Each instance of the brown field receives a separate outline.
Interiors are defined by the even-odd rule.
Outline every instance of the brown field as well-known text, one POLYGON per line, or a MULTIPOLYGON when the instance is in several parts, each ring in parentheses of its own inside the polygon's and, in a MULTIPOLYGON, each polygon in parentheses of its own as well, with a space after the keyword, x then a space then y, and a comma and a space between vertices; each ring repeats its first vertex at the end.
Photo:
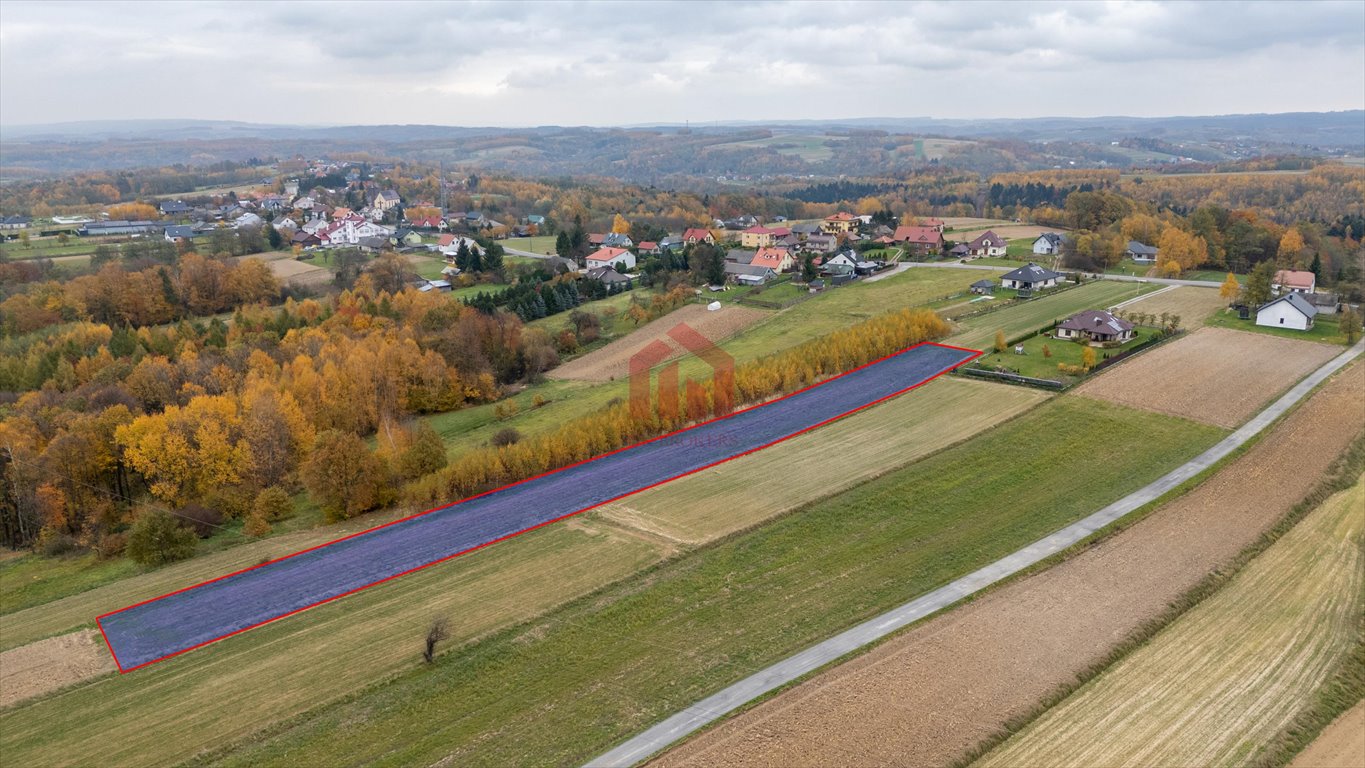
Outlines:
POLYGON ((96 631, 89 629, 46 639, 0 653, 0 708, 60 689, 83 680, 114 672, 116 668, 100 636, 96 631))
POLYGON ((705 305, 690 304, 645 325, 624 337, 549 371, 547 375, 553 378, 597 382, 626 378, 630 358, 654 340, 660 340, 678 350, 674 357, 681 357, 685 352, 667 336, 668 331, 680 323, 685 323, 713 342, 718 342, 735 334, 768 317, 772 314, 762 310, 726 305, 718 311, 708 311, 705 305))
POLYGON ((979 236, 987 231, 991 231, 1008 240, 1020 239, 1035 240, 1044 232, 1053 232, 1062 231, 1057 228, 1042 227, 1034 225, 1027 225, 1005 224, 1007 225, 987 226, 946 233, 944 238, 957 242, 967 242, 979 236))
POLYGON ((1365 412, 1358 406, 1365 394, 1365 364, 1357 363, 1344 370, 1253 447, 1195 489, 1124 530, 1056 566, 1008 584, 957 609, 929 619, 859 658, 828 670, 742 714, 657 759, 656 765, 756 766, 897 765, 942 765, 952 763, 985 739, 1000 733, 1008 720, 1025 715, 1047 695, 1106 657, 1119 642, 1165 611, 1168 605, 1259 537, 1314 487, 1333 460, 1365 429, 1365 412))
POLYGON ((978 433, 1049 398, 1040 391, 985 382, 940 378, 918 389, 810 433, 601 508, 593 514, 684 544, 700 544, 757 524, 806 503, 843 490, 900 467, 978 433))
POLYGON ((1238 426, 1275 396, 1342 350, 1336 347, 1281 337, 1208 327, 1110 368, 1075 390, 1078 394, 1230 428, 1238 426))
POLYGON ((1319 736, 1290 763, 1290 768, 1358 768, 1365 765, 1365 717, 1365 701, 1362 701, 1328 725, 1319 736))
POLYGON ((1123 305, 1123 310, 1129 312, 1144 312, 1158 315, 1165 311, 1181 317, 1181 327, 1193 331, 1203 327, 1208 317, 1227 306, 1227 301, 1220 296, 1218 289, 1188 286, 1176 286, 1169 290, 1164 290, 1123 305))
POLYGON ((263 258, 270 267, 275 276, 282 281, 295 285, 316 285, 328 282, 332 279, 331 271, 323 267, 310 264, 298 260, 288 253, 281 253, 278 258, 269 258, 277 254, 263 254, 256 257, 263 258))

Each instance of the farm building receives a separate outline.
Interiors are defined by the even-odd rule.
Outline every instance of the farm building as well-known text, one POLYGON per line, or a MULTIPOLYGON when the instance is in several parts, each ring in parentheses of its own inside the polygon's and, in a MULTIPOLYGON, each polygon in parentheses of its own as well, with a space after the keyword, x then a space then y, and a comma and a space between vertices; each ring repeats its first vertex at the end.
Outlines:
POLYGON ((1316 276, 1312 271, 1280 270, 1275 273, 1272 283, 1272 290, 1277 294, 1288 292, 1303 294, 1313 294, 1316 288, 1316 276))
POLYGON ((625 248, 603 247, 587 256, 585 264, 588 269, 605 266, 614 266, 618 264, 623 264, 625 270, 633 269, 636 265, 636 255, 625 248))
POLYGON ((1318 311, 1315 306, 1299 293, 1289 292, 1261 306, 1256 312, 1256 325, 1260 326, 1292 328, 1298 330, 1310 330, 1318 311))
POLYGON ((1131 340, 1134 336, 1134 327, 1132 323, 1115 316, 1110 312, 1099 310, 1086 310, 1072 316, 1056 326, 1056 338, 1088 341, 1096 343, 1121 343, 1131 340))
POLYGON ((1006 273, 1001 278, 1002 287, 1029 291, 1034 290, 1055 287, 1061 275, 1031 262, 1026 265, 1006 273))
POLYGON ((77 231, 80 236, 98 236, 144 234, 155 231, 158 227, 154 222, 142 220, 137 221, 119 220, 112 220, 100 222, 88 222, 77 231))
POLYGON ((1062 245, 1066 238, 1063 234, 1047 232, 1040 235, 1034 242, 1032 246, 1032 252, 1036 255, 1050 255, 1054 256, 1060 253, 1062 245))
POLYGON ((1007 251, 1006 240, 992 231, 987 231, 967 244, 968 255, 972 257, 1004 257, 1007 251))
POLYGON ((1159 252, 1158 248, 1144 244, 1138 241, 1130 240, 1124 253, 1125 256, 1131 259, 1136 263, 1154 263, 1159 252))
POLYGON ((995 287, 994 281, 987 279, 982 279, 971 284, 970 288, 970 292, 974 294, 987 295, 993 294, 995 287))

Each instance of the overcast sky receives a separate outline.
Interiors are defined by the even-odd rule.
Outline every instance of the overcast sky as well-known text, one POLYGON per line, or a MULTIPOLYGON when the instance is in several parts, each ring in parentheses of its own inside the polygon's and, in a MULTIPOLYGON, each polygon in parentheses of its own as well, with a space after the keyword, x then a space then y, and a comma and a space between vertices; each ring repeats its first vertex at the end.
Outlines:
POLYGON ((1315 3, 980 2, 938 3, 529 3, 166 2, 31 3, 2 0, 0 4, 0 122, 8 125, 96 119, 189 118, 301 124, 598 125, 693 121, 922 116, 949 118, 1124 115, 1147 116, 1365 109, 1365 2, 1315 3))

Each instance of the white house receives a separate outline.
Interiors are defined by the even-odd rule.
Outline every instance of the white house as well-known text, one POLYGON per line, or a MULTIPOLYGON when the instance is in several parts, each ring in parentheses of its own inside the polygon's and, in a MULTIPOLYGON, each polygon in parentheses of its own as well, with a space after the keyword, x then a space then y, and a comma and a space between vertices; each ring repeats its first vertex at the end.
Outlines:
POLYGON ((332 224, 316 233, 325 245, 357 245, 363 238, 380 237, 387 238, 391 233, 391 229, 357 217, 349 217, 332 224))
POLYGON ((1031 262, 1025 266, 1006 273, 1001 278, 1001 283, 1004 288, 1031 290, 1055 287, 1061 275, 1031 262))
POLYGON ((1124 255, 1132 260, 1136 263, 1155 263, 1156 259, 1159 254, 1159 249, 1153 246, 1147 245, 1135 240, 1130 240, 1127 245, 1124 255))
POLYGON ((1051 232, 1047 232, 1040 235, 1034 242, 1032 246, 1032 252, 1036 255, 1044 255, 1055 256, 1060 252, 1065 236, 1060 234, 1051 232))
MULTIPOLYGON (((613 266, 624 263, 624 270, 634 269, 636 265, 636 257, 632 252, 623 248, 604 247, 586 256, 585 267, 590 270, 594 268, 606 266, 613 266)), ((616 267, 619 271, 622 267, 616 267)))
POLYGON ((969 256, 974 257, 1004 257, 1007 252, 1006 240, 992 231, 987 231, 967 244, 969 256))
POLYGON ((1289 292, 1260 307, 1256 313, 1256 322, 1257 326, 1280 327, 1306 331, 1312 328, 1315 317, 1319 312, 1310 302, 1299 293, 1289 292))
POLYGON ((1304 294, 1313 294, 1316 289, 1316 275, 1310 271, 1288 270, 1280 270, 1275 273, 1272 283, 1272 289, 1275 294, 1290 292, 1304 294))

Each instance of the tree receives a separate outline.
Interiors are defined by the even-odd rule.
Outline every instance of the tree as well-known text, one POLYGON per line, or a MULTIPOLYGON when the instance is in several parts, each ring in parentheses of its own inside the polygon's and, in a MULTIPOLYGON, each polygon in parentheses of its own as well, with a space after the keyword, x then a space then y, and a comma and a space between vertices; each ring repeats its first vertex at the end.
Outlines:
POLYGON ((1362 325, 1361 316, 1353 308, 1346 308, 1342 313, 1339 319, 1339 328, 1345 337, 1348 344, 1353 344, 1361 337, 1362 329, 1362 325))
POLYGON ((1044 358, 1050 358, 1052 354, 1050 348, 1047 344, 1043 344, 1041 348, 1041 352, 1044 358))
POLYGON ((197 542, 197 535, 191 530, 183 526, 167 512, 159 509, 144 509, 133 525, 127 539, 126 552, 130 558, 141 565, 157 566, 187 558, 193 555, 197 542))
POLYGON ((331 430, 318 434, 310 459, 302 466, 300 474, 306 488, 322 507, 327 518, 332 521, 346 519, 379 506, 382 502, 383 468, 378 459, 370 452, 361 438, 352 433, 331 430))
POLYGON ((1081 360, 1082 367, 1086 370, 1089 370, 1093 368, 1096 362, 1096 353, 1094 348, 1087 345, 1082 351, 1081 360))
POLYGON ((1180 271, 1190 270, 1199 266, 1208 260, 1208 252, 1207 243, 1200 237, 1171 226, 1162 233, 1158 246, 1161 260, 1164 264, 1173 262, 1178 265, 1180 271))
POLYGON ((1288 264, 1292 266, 1305 248, 1305 241, 1298 229, 1290 227, 1279 240, 1277 255, 1288 264))
POLYGON ((1220 297, 1228 301, 1229 303, 1236 299, 1241 290, 1241 287, 1233 273, 1228 272, 1225 280, 1220 288, 1220 297))
POLYGON ((273 529, 265 516, 253 510, 244 520, 243 533, 249 537, 256 538, 269 534, 273 529))
POLYGON ((108 208, 106 212, 110 220, 155 220, 159 218, 159 212, 157 208, 149 204, 133 202, 114 205, 108 208))
POLYGON ((257 496, 252 507, 251 514, 260 516, 264 521, 273 522, 285 519, 293 513, 293 505, 289 493, 284 489, 278 486, 272 486, 261 491, 257 496))
POLYGON ((448 639, 449 635, 448 623, 446 619, 442 618, 433 621, 428 630, 425 640, 425 648, 423 654, 424 661, 429 664, 433 662, 435 647, 441 641, 448 639))
POLYGON ((445 446, 441 438, 427 422, 421 421, 414 433, 410 443, 400 455, 398 463, 400 472, 405 478, 414 479, 439 470, 447 466, 447 454, 445 446))
POLYGON ((614 216, 611 233, 622 234, 629 234, 631 224, 619 213, 614 216))
POLYGON ((1275 267, 1271 261, 1264 261, 1256 266, 1249 275, 1243 294, 1244 302, 1253 308, 1258 307, 1268 302, 1272 295, 1272 285, 1275 267))
POLYGON ((565 231, 561 230, 556 236, 555 247, 555 251, 558 256, 562 258, 573 258, 573 248, 571 243, 569 234, 565 231))
POLYGON ((375 285, 376 289, 393 294, 401 292, 407 285, 409 266, 407 260, 402 256, 393 252, 386 252, 376 259, 369 271, 375 285))
POLYGON ((817 278, 817 273, 814 262, 814 255, 809 253, 803 257, 802 272, 802 277, 805 282, 809 283, 817 278))
POLYGON ((1004 352, 1007 348, 1007 342, 1003 330, 997 330, 995 335, 994 348, 996 352, 1004 352))
POLYGON ((262 233, 271 250, 278 250, 283 242, 282 236, 272 223, 266 222, 262 229, 262 233))

